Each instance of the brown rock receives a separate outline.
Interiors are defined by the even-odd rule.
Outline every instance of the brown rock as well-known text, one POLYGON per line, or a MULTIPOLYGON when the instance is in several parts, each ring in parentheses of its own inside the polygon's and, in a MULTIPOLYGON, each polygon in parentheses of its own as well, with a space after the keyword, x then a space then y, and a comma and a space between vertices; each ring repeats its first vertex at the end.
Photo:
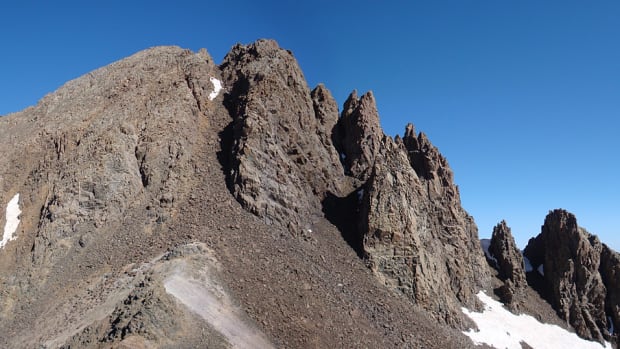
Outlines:
POLYGON ((339 123, 337 136, 339 141, 337 145, 341 150, 346 172, 362 182, 368 179, 377 154, 381 145, 381 140, 383 136, 383 132, 379 123, 379 118, 373 93, 368 91, 360 98, 357 97, 357 91, 353 91, 350 95, 345 103, 339 123))
POLYGON ((311 226, 313 216, 322 215, 321 201, 327 192, 340 193, 338 178, 344 175, 336 150, 331 143, 332 130, 337 120, 337 109, 331 94, 321 85, 311 94, 296 60, 290 52, 280 48, 274 41, 261 40, 248 46, 236 45, 225 58, 221 68, 226 85, 234 86, 225 101, 233 118, 229 169, 229 186, 236 198, 251 212, 265 219, 266 223, 274 223, 298 232, 311 226))
POLYGON ((461 207, 458 191, 452 180, 452 173, 446 161, 422 133, 417 137, 411 132, 413 127, 409 126, 402 142, 384 136, 362 199, 360 231, 363 235, 363 248, 371 267, 385 284, 401 292, 428 310, 440 321, 458 325, 462 323, 462 314, 459 308, 464 304, 473 308, 477 303, 475 293, 488 282, 489 275, 477 235, 477 229, 472 219, 461 207))
POLYGON ((523 259, 521 252, 517 247, 510 229, 505 221, 502 221, 494 227, 489 247, 489 253, 496 260, 500 279, 504 281, 504 285, 498 291, 501 300, 514 310, 519 308, 518 304, 515 302, 516 298, 523 290, 527 285, 523 259))
POLYGON ((618 345, 620 345, 619 341, 618 330, 620 327, 620 254, 610 249, 607 245, 603 244, 600 262, 600 273, 607 290, 607 293, 605 301, 605 308, 607 315, 607 323, 605 328, 611 337, 612 340, 618 345))
POLYGON ((599 239, 578 226, 574 215, 564 210, 558 209, 548 213, 540 235, 529 242, 524 252, 536 270, 542 263, 544 272, 544 279, 549 289, 550 302, 560 317, 574 327, 577 334, 584 338, 602 341, 606 330, 605 301, 607 290, 599 272, 601 254, 603 247, 599 239))

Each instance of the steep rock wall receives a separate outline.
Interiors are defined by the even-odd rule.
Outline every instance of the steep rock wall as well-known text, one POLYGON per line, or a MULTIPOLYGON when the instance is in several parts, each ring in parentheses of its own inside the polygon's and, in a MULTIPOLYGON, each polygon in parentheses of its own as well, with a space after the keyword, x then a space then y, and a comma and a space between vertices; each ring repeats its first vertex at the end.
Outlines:
MULTIPOLYGON (((549 290, 549 301, 562 319, 574 327, 577 334, 584 338, 600 341, 610 338, 608 319, 606 315, 606 307, 607 289, 600 272, 603 246, 599 239, 578 226, 575 216, 564 210, 558 209, 550 212, 546 218, 540 234, 529 241, 524 253, 531 263, 534 270, 543 265, 544 279, 549 290)), ((604 270, 609 271, 606 275, 610 286, 615 286, 612 268, 606 264, 604 270)), ((617 313, 612 319, 617 318, 617 313)))

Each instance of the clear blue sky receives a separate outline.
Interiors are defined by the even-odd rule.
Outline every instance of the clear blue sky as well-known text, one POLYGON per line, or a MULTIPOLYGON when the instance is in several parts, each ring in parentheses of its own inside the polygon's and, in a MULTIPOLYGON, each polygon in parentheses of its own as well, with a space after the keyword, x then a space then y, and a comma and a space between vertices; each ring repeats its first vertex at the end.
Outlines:
POLYGON ((424 131, 449 160, 460 188, 463 205, 477 221, 481 237, 489 236, 493 225, 505 218, 522 248, 529 237, 538 234, 548 210, 561 207, 575 213, 580 224, 616 249, 620 249, 620 186, 619 182, 620 118, 620 1, 459 0, 449 1, 239 1, 106 1, 94 6, 84 1, 24 1, 14 5, 0 5, 0 28, 2 47, 0 58, 0 115, 24 109, 68 80, 153 45, 175 45, 196 50, 205 46, 218 63, 235 42, 248 43, 262 37, 272 38, 294 52, 311 86, 323 81, 341 104, 352 89, 375 91, 383 126, 388 134, 402 133, 407 122, 414 122, 418 131, 424 131))

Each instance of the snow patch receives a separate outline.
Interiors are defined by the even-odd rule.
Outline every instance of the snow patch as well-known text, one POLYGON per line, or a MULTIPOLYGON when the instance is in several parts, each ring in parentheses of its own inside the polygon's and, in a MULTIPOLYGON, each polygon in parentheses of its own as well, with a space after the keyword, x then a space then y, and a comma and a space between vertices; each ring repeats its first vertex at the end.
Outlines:
POLYGON ((495 348, 522 349, 521 342, 525 342, 530 346, 537 349, 556 348, 574 348, 591 349, 612 348, 611 344, 606 341, 604 346, 599 343, 582 339, 575 334, 567 331, 558 326, 540 322, 531 316, 524 314, 516 315, 505 309, 502 304, 481 291, 476 295, 484 305, 484 312, 477 312, 462 308, 463 313, 472 319, 476 324, 479 330, 472 329, 463 333, 472 339, 475 345, 486 344, 495 348))
POLYGON ((614 328, 613 319, 611 317, 607 317, 607 320, 609 325, 608 330, 611 335, 615 334, 614 333, 614 328))
POLYGON ((533 270, 533 268, 530 261, 526 256, 522 254, 525 268, 525 272, 532 272, 533 270))
POLYGON ((498 266, 498 262, 494 256, 493 257, 489 251, 490 243, 491 240, 489 239, 481 239, 480 242, 480 244, 482 248, 487 259, 492 260, 495 264, 495 266, 498 266))
POLYGON ((544 266, 542 263, 537 269, 538 273, 543 276, 544 276, 544 266))
POLYGON ((210 80, 213 85, 214 89, 209 95, 208 97, 211 101, 215 99, 219 94, 220 90, 221 92, 222 86, 221 81, 216 78, 212 77, 210 77, 210 80))
POLYGON ((8 202, 6 210, 6 221, 4 229, 3 238, 0 242, 0 249, 4 247, 8 241, 15 239, 14 235, 20 223, 19 216, 21 213, 19 206, 19 192, 8 202))

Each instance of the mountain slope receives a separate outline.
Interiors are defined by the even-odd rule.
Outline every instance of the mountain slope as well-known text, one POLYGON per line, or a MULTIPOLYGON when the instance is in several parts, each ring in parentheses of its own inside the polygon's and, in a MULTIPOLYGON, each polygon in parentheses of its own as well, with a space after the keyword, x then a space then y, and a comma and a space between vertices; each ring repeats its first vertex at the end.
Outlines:
MULTIPOLYGON (((224 332, 176 296, 170 277, 181 287, 185 280, 201 280, 195 291, 207 298, 210 285, 227 295, 242 320, 277 347, 423 347, 468 347, 468 340, 457 331, 435 325, 424 311, 381 285, 345 241, 338 230, 322 217, 320 200, 304 204, 316 213, 305 236, 266 221, 246 211, 233 197, 227 187, 229 131, 236 123, 229 102, 236 83, 226 80, 205 51, 194 53, 174 47, 159 47, 142 52, 70 82, 32 108, 0 119, 1 164, 1 202, 6 203, 19 192, 20 222, 13 238, 0 251, 0 346, 17 348, 44 347, 226 347, 231 345, 224 332), (226 90, 213 97, 217 85, 213 80, 222 81, 226 90), (199 260, 214 260, 207 273, 199 260), (182 263, 181 275, 173 271, 182 263), (204 248, 190 247, 203 242, 204 248)), ((327 92, 318 90, 309 96, 316 101, 316 114, 329 113, 327 92)), ((329 135, 322 135, 312 140, 327 144, 329 135)), ((335 151, 325 151, 340 167, 335 151)))
MULTIPOLYGON (((0 225, 5 227, 0 250, 0 348, 220 348, 237 347, 322 348, 468 348, 474 344, 461 332, 475 325, 462 310, 483 310, 479 290, 491 292, 506 279, 519 281, 518 308, 569 328, 522 278, 501 276, 485 261, 473 218, 464 210, 447 161, 426 135, 407 125, 404 136, 392 139, 382 132, 373 92, 350 94, 341 112, 326 86, 309 87, 293 55, 268 39, 248 45, 235 45, 219 67, 204 49, 196 53, 176 47, 154 47, 73 80, 26 110, 0 119, 0 213, 0 225)), ((602 246, 599 277, 610 290, 617 286, 618 255, 602 246)), ((493 253, 509 252, 501 265, 507 270, 520 270, 514 247, 493 253)), ((616 321, 614 292, 606 292, 606 312, 616 321)), ((582 336, 599 340, 611 337, 610 331, 590 337, 571 322, 582 336)), ((508 229, 500 241, 512 241, 508 229)))

